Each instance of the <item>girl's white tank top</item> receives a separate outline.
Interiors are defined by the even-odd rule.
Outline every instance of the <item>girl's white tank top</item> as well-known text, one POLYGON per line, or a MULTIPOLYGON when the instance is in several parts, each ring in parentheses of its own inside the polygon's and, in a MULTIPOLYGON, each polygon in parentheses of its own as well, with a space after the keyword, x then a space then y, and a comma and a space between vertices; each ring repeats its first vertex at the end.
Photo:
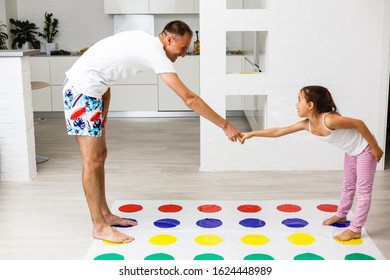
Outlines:
MULTIPOLYGON (((325 117, 330 113, 325 113, 322 120, 324 127, 331 133, 327 136, 318 136, 324 141, 335 145, 348 154, 352 156, 357 156, 366 148, 368 144, 367 142, 360 133, 360 132, 355 129, 338 129, 332 130, 327 127, 325 123, 325 117)), ((309 119, 309 131, 311 134, 311 125, 309 119)))

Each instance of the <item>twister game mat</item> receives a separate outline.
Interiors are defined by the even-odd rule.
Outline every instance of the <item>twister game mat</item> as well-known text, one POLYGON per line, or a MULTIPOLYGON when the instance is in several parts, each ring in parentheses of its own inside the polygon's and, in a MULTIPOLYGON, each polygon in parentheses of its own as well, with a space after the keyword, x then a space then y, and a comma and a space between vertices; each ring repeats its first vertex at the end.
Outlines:
POLYGON ((345 224, 336 224, 332 226, 322 226, 322 221, 335 214, 338 201, 183 201, 141 201, 121 200, 115 202, 111 209, 114 214, 124 218, 136 220, 139 224, 131 228, 117 227, 117 229, 135 238, 133 242, 125 244, 120 244, 99 240, 94 240, 85 258, 91 260, 375 260, 381 260, 385 259, 365 230, 362 230, 362 238, 346 242, 335 241, 332 237, 348 227, 352 212, 345 224))

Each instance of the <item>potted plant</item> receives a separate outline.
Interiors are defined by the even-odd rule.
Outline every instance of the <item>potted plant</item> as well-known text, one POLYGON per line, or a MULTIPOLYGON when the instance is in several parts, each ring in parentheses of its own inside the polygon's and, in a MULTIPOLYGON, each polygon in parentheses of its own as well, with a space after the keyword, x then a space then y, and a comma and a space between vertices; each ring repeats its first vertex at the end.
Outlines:
POLYGON ((12 42, 12 48, 15 49, 16 47, 20 49, 26 49, 33 48, 35 49, 40 48, 40 44, 39 40, 35 39, 35 35, 39 33, 35 30, 39 28, 34 24, 36 23, 30 23, 27 19, 26 21, 16 20, 11 18, 10 23, 15 27, 10 30, 12 37, 13 41, 12 42))
POLYGON ((58 32, 58 29, 59 23, 58 19, 54 18, 52 13, 45 12, 45 18, 43 32, 39 32, 38 35, 39 36, 45 39, 48 42, 45 45, 46 54, 50 55, 52 50, 53 51, 54 51, 58 49, 57 43, 53 41, 58 32))
POLYGON ((3 26, 5 29, 6 27, 6 25, 4 24, 0 24, 0 50, 6 50, 7 48, 7 47, 6 43, 8 38, 8 34, 2 31, 3 26))

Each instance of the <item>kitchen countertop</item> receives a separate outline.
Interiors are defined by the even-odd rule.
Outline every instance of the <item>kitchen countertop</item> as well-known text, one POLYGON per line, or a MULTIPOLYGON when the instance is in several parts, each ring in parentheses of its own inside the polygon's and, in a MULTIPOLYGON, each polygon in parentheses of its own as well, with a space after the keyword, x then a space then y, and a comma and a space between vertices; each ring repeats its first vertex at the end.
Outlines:
POLYGON ((0 57, 19 57, 35 55, 40 53, 40 50, 38 49, 30 49, 26 50, 0 50, 0 57))
MULTIPOLYGON (((82 55, 80 54, 72 54, 72 53, 69 55, 48 55, 45 53, 37 52, 33 54, 32 55, 40 57, 78 57, 82 55)), ((227 53, 226 56, 235 56, 242 57, 246 55, 244 53, 238 54, 227 53)), ((191 52, 190 53, 186 53, 186 56, 200 56, 200 54, 196 54, 191 52)))
MULTIPOLYGON (((76 54, 64 55, 48 55, 44 53, 41 53, 39 49, 30 49, 26 50, 0 50, 0 57, 16 57, 31 56, 52 57, 68 57, 81 56, 80 54, 74 55, 76 54)), ((245 56, 245 54, 241 53, 240 54, 230 53, 226 53, 227 56, 245 56)), ((199 56, 199 54, 195 54, 191 52, 190 52, 185 55, 190 56, 199 56)))
MULTIPOLYGON (((38 52, 39 53, 34 53, 33 56, 38 57, 79 57, 82 55, 80 54, 61 55, 47 55, 46 53, 42 53, 38 52)), ((187 53, 186 56, 199 56, 199 54, 189 53, 187 53)))
POLYGON ((75 55, 77 54, 65 55, 48 55, 44 53, 37 53, 39 54, 34 54, 35 57, 80 57, 81 55, 79 54, 75 55))

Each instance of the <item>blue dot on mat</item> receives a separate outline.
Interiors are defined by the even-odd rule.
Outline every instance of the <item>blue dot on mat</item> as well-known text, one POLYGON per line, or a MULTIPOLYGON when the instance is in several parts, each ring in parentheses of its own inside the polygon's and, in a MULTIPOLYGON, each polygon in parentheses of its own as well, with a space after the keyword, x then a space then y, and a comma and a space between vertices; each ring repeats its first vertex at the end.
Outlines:
POLYGON ((156 227, 163 228, 172 228, 177 226, 181 224, 180 223, 178 220, 166 218, 167 219, 161 219, 154 222, 154 224, 156 227))
POLYGON ((333 223, 331 226, 339 228, 344 228, 349 227, 350 223, 350 221, 347 221, 343 223, 333 223))
POLYGON ((218 220, 220 219, 207 218, 205 219, 203 219, 196 222, 196 225, 203 228, 214 228, 218 227, 222 225, 222 221, 218 220))
MULTIPOLYGON (((133 225, 124 226, 120 225, 114 225, 114 227, 124 228, 133 227, 133 225)), ((137 222, 137 220, 129 218, 122 218, 126 220, 131 220, 132 221, 137 222)))
POLYGON ((238 223, 241 225, 245 227, 256 228, 263 227, 266 223, 262 220, 255 218, 249 218, 242 220, 238 223))
POLYGON ((293 228, 300 228, 304 227, 308 225, 308 222, 302 219, 296 218, 289 218, 291 219, 286 219, 282 221, 282 225, 283 224, 288 227, 293 228))

